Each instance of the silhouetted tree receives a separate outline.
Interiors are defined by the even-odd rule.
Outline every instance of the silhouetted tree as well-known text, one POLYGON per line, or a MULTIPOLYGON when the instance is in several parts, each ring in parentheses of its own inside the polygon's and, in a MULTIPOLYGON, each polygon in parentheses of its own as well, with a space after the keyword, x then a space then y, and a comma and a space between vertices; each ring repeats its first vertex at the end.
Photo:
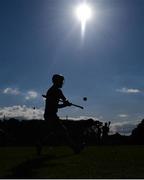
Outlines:
POLYGON ((137 127, 132 131, 131 137, 134 142, 134 143, 139 144, 144 144, 144 119, 140 122, 142 123, 139 123, 137 127))

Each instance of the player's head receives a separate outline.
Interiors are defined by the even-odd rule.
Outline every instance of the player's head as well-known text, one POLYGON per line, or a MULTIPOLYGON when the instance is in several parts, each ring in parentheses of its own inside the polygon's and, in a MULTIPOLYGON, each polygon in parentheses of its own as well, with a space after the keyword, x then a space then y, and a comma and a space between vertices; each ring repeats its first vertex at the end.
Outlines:
POLYGON ((61 88, 63 84, 64 80, 64 77, 62 75, 58 74, 54 74, 52 78, 52 80, 53 84, 57 86, 59 88, 61 88))

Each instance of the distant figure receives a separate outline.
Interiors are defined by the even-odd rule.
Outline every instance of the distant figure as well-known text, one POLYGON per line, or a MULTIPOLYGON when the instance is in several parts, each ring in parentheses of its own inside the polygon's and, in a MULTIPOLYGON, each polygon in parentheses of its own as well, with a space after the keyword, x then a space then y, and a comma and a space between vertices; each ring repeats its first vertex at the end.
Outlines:
POLYGON ((100 123, 97 128, 97 136, 98 144, 102 143, 101 142, 101 137, 102 131, 100 123))
POLYGON ((112 122, 108 122, 107 124, 106 122, 102 128, 103 131, 102 136, 103 141, 104 143, 107 139, 109 131, 110 123, 112 122))
MULTIPOLYGON (((57 114, 59 108, 63 108, 69 106, 71 106, 71 104, 66 98, 63 94, 63 93, 61 89, 63 85, 64 81, 64 77, 62 75, 56 74, 54 76, 53 74, 52 81, 53 85, 48 90, 46 94, 46 96, 42 96, 46 98, 45 108, 44 117, 44 118, 49 129, 48 136, 50 133, 59 132, 60 132, 65 135, 64 136, 65 140, 70 147, 75 151, 73 152, 78 152, 78 149, 76 149, 76 146, 71 139, 68 132, 67 128, 61 123, 59 118, 57 114)), ((40 154, 42 150, 42 143, 41 141, 37 147, 38 154, 40 154)))

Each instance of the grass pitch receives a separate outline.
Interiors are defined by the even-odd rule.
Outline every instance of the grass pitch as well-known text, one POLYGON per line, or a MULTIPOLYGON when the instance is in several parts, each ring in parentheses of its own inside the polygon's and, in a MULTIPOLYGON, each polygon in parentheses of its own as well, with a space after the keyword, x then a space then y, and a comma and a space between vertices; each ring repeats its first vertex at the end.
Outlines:
POLYGON ((36 152, 34 147, 0 147, 0 178, 60 178, 64 179, 71 178, 116 178, 122 178, 120 179, 128 178, 132 179, 133 178, 144 178, 144 146, 92 146, 86 148, 79 154, 75 155, 72 150, 67 147, 54 147, 52 148, 48 147, 44 147, 43 152, 41 156, 37 156, 36 152))

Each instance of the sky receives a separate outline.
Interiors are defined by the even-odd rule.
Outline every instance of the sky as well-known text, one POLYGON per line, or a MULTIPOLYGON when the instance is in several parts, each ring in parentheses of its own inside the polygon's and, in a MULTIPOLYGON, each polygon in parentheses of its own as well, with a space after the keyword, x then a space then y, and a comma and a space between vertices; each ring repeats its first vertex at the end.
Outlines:
POLYGON ((4 116, 24 117, 28 119, 33 117, 42 119, 45 103, 41 95, 46 93, 47 89, 52 85, 51 80, 53 74, 62 74, 65 78, 65 82, 62 90, 69 101, 79 105, 85 106, 83 110, 73 107, 68 107, 59 111, 59 117, 69 117, 75 119, 92 117, 103 122, 110 121, 115 125, 123 130, 124 126, 126 131, 138 124, 144 117, 143 106, 144 108, 144 88, 143 79, 144 73, 143 69, 144 63, 144 0, 86 0, 92 6, 93 17, 87 24, 84 36, 82 38, 80 23, 76 17, 74 10, 82 0, 1 0, 0 3, 0 119, 4 116), (83 101, 83 97, 87 97, 87 101, 83 101))

